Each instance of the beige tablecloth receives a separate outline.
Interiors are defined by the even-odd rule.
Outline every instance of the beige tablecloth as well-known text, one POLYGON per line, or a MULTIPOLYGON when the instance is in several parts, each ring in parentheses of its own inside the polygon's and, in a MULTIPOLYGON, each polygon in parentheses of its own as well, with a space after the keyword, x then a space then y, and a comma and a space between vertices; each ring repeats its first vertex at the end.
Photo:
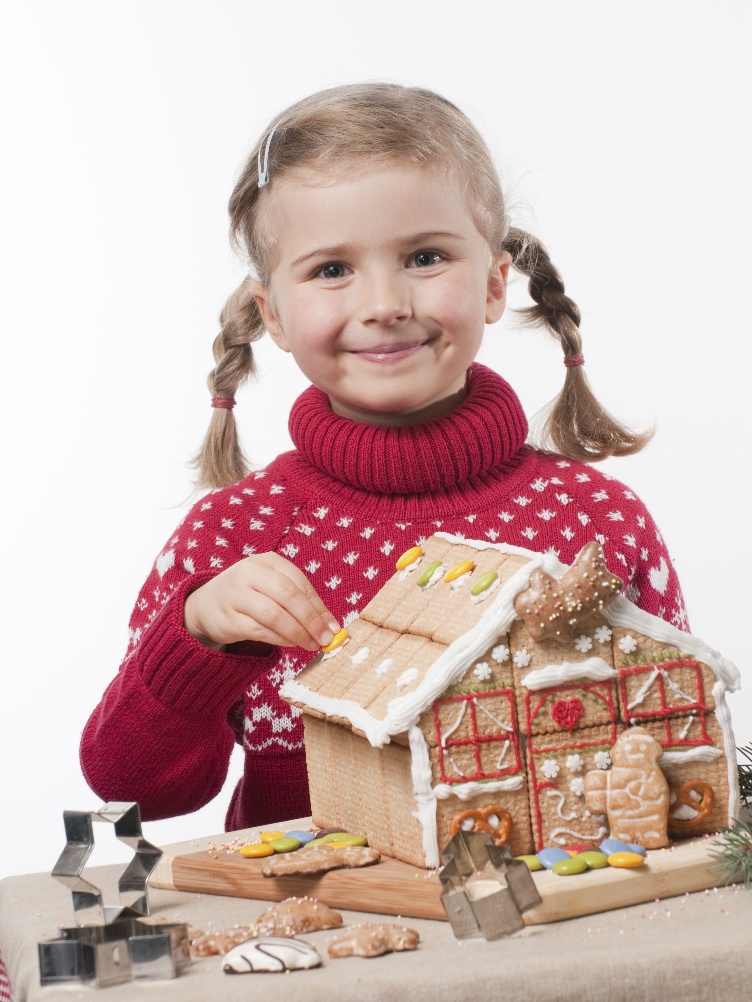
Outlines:
MULTIPOLYGON (((138 999, 160 1002, 232 1002, 253 997, 311 1002, 388 1000, 392 1002, 501 1000, 508 1002, 664 1002, 675 999, 684 1002, 748 1002, 752 995, 752 889, 722 888, 547 925, 529 927, 513 937, 490 943, 479 939, 456 941, 448 923, 411 919, 404 923, 420 931, 421 943, 418 951, 370 959, 329 959, 325 945, 336 933, 324 932, 303 937, 316 945, 324 960, 321 968, 288 974, 224 975, 219 957, 193 961, 190 972, 170 981, 129 984, 97 991, 77 985, 40 988, 38 974, 37 941, 55 936, 58 924, 74 924, 69 892, 45 873, 11 877, 0 881, 0 947, 13 984, 16 1002, 58 1002, 102 998, 103 1002, 138 999)), ((151 912, 207 930, 254 920, 270 903, 154 889, 150 893, 151 912)), ((104 887, 123 867, 104 867, 87 870, 87 878, 104 887)), ((346 924, 382 917, 343 911, 346 924)))

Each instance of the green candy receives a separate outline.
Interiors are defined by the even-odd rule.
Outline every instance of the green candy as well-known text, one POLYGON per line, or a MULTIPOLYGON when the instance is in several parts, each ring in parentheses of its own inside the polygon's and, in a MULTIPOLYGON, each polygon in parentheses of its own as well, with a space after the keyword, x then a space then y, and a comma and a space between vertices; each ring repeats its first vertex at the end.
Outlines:
POLYGON ((581 854, 565 860, 561 860, 555 863, 552 868, 554 872, 560 875, 571 875, 585 872, 588 868, 587 862, 583 859, 581 854))
POLYGON ((543 865, 538 858, 537 855, 522 855, 515 858, 525 863, 530 871, 539 871, 544 869, 543 865))
POLYGON ((292 837, 283 837, 267 843, 274 849, 275 853, 284 853, 293 851, 299 849, 301 845, 300 841, 292 837))
POLYGON ((583 859, 589 869, 597 869, 606 867, 608 864, 608 858, 604 853, 594 850, 589 850, 579 853, 577 858, 583 859))
POLYGON ((330 843, 331 844, 340 845, 363 846, 367 846, 368 843, 366 837, 349 833, 342 834, 329 836, 327 837, 330 843))
POLYGON ((470 594, 473 596, 477 596, 488 589, 498 577, 497 571, 489 571, 480 577, 470 590, 470 594))
POLYGON ((442 566, 440 561, 434 561, 428 565, 418 578, 416 583, 420 587, 425 587, 428 583, 435 572, 442 566))

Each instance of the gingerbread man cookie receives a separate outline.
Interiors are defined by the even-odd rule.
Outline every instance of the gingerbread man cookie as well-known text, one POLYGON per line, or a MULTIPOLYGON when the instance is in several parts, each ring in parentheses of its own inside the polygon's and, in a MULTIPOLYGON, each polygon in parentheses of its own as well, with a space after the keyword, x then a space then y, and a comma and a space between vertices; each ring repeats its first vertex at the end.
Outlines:
POLYGON ((589 771, 584 778, 584 792, 587 809, 593 814, 607 814, 612 837, 631 843, 638 843, 646 848, 658 848, 668 844, 667 828, 669 804, 669 786, 657 762, 664 750, 645 728, 633 727, 620 735, 610 752, 613 767, 607 771, 599 769, 589 771))

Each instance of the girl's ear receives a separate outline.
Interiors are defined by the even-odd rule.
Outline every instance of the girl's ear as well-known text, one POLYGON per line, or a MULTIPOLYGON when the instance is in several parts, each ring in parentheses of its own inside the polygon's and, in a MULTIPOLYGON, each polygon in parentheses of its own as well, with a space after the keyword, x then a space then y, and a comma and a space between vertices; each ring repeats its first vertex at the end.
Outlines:
POLYGON ((290 351, 284 334, 272 304, 269 288, 258 282, 254 282, 251 288, 251 294, 258 307, 264 326, 276 344, 284 351, 290 351))
POLYGON ((500 319, 504 312, 506 300, 506 289, 508 272, 512 262, 511 256, 508 251, 503 251, 493 259, 489 272, 487 291, 485 324, 494 324, 500 319))

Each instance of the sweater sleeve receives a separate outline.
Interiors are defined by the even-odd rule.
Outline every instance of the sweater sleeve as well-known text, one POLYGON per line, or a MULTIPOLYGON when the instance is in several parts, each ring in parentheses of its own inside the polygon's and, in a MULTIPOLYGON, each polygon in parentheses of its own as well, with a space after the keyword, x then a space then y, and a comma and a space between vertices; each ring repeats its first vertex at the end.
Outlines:
POLYGON ((277 547, 289 527, 290 505, 282 504, 264 514, 263 523, 239 490, 228 489, 195 506, 159 555, 139 595, 130 620, 128 653, 83 730, 80 748, 81 768, 90 787, 105 800, 138 802, 145 821, 193 812, 214 798, 224 785, 235 736, 227 715, 255 678, 269 667, 271 648, 249 643, 241 645, 243 653, 209 650, 193 638, 183 627, 183 607, 186 596, 228 566, 252 552, 266 552, 277 547), (248 542, 248 527, 256 519, 252 546, 248 542))

